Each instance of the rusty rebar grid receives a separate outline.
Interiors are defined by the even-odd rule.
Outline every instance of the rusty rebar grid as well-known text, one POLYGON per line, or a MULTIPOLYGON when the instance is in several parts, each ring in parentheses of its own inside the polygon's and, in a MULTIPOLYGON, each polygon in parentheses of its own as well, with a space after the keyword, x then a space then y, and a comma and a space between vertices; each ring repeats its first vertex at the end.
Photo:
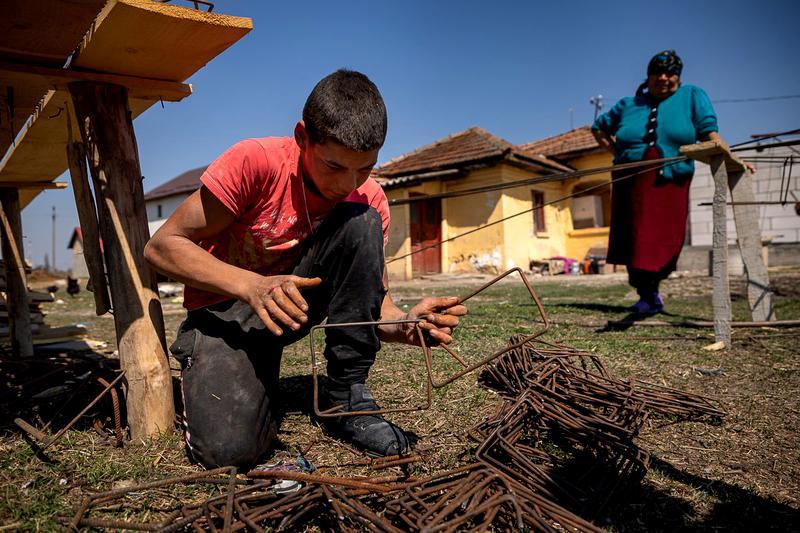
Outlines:
POLYGON ((543 327, 530 335, 520 336, 512 343, 473 363, 469 364, 456 352, 446 345, 436 346, 443 349, 462 366, 460 370, 440 381, 436 381, 433 375, 433 364, 430 346, 427 345, 425 332, 421 327, 422 319, 414 319, 383 321, 370 321, 339 323, 328 323, 316 325, 310 329, 309 338, 313 392, 313 407, 315 414, 319 417, 357 416, 419 411, 430 408, 432 401, 432 388, 442 388, 463 376, 491 363, 505 354, 516 350, 547 332, 551 326, 541 302, 522 270, 517 267, 503 273, 466 295, 459 297, 453 306, 462 304, 512 274, 517 273, 531 298, 541 318, 543 327), (426 394, 426 403, 421 406, 370 410, 344 411, 344 406, 340 405, 324 410, 319 406, 319 384, 314 332, 320 329, 360 327, 377 327, 383 325, 398 325, 400 324, 413 324, 423 353, 427 373, 426 394))

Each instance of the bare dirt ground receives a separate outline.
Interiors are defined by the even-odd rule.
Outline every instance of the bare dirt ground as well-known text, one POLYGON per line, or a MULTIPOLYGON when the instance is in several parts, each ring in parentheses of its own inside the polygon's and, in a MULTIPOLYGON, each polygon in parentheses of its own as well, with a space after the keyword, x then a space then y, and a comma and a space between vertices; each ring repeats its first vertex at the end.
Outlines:
MULTIPOLYGON (((607 321, 622 319, 634 298, 622 275, 537 278, 531 280, 554 324, 547 338, 603 355, 605 363, 617 376, 638 378, 715 397, 728 414, 719 425, 691 422, 647 427, 640 437, 641 446, 651 453, 651 468, 640 488, 605 512, 596 522, 610 531, 790 531, 800 523, 800 410, 800 328, 768 328, 735 330, 733 348, 722 352, 702 349, 714 340, 710 330, 638 325, 611 329, 604 327, 607 321)), ((186 458, 178 432, 148 443, 127 442, 123 448, 113 448, 93 429, 89 418, 43 454, 10 421, 18 415, 40 427, 50 420, 59 397, 46 402, 4 401, 0 441, 0 523, 22 530, 57 530, 56 516, 70 516, 86 491, 181 474, 197 469, 186 458)), ((491 411, 498 397, 492 392, 479 386, 474 373, 435 393, 430 410, 392 416, 393 421, 416 433, 425 462, 412 465, 408 472, 421 476, 471 461, 477 444, 468 438, 466 430, 491 411)), ((310 419, 309 346, 302 341, 284 351, 281 382, 284 414, 279 439, 279 453, 290 456, 301 454, 323 473, 334 475, 364 474, 363 468, 354 464, 364 456, 322 432, 310 419)), ((534 309, 521 283, 509 280, 473 298, 455 345, 470 361, 502 345, 511 334, 530 331, 534 309)), ((413 348, 386 345, 369 379, 377 398, 384 406, 413 404, 421 397, 423 380, 420 355, 413 348)), ((84 292, 72 299, 62 291, 55 296, 62 301, 46 305, 49 325, 85 323, 91 338, 107 344, 94 350, 106 357, 115 358, 113 318, 94 316, 91 294, 84 292)), ((700 276, 680 276, 663 283, 668 311, 655 320, 711 320, 711 279, 700 276)), ((425 295, 466 294, 490 276, 444 276, 393 284, 393 295, 400 306, 410 306, 425 295)), ((780 319, 800 319, 800 269, 771 273, 776 290, 776 310, 780 319)), ((133 501, 125 516, 141 516, 175 498, 203 500, 209 494, 198 488, 154 502, 133 501)), ((168 339, 173 339, 184 313, 178 301, 162 299, 168 339)), ((749 320, 742 280, 732 280, 735 320, 749 320)), ((4 354, 0 368, 7 387, 17 371, 4 354)), ((58 428, 82 406, 77 400, 72 411, 58 416, 52 426, 58 428)), ((25 390, 32 395, 46 386, 42 379, 25 390)), ((439 361, 436 370, 441 376, 451 367, 439 361)))

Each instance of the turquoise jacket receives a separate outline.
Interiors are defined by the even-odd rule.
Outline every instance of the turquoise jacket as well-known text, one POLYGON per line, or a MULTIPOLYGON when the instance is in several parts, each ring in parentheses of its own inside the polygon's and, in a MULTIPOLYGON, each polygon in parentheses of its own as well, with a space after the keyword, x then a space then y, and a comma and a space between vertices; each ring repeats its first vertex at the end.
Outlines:
MULTIPOLYGON (((656 146, 664 158, 679 156, 679 146, 696 143, 700 136, 718 130, 717 118, 707 94, 701 88, 691 85, 682 85, 676 92, 658 104, 656 135, 656 146)), ((647 95, 632 97, 626 97, 617 102, 608 112, 598 117, 591 130, 599 130, 615 137, 616 153, 614 163, 622 163, 642 161, 648 144, 644 141, 648 119, 652 106, 647 95)), ((692 177, 694 170, 693 160, 688 160, 664 166, 662 174, 665 179, 682 179, 692 177)))

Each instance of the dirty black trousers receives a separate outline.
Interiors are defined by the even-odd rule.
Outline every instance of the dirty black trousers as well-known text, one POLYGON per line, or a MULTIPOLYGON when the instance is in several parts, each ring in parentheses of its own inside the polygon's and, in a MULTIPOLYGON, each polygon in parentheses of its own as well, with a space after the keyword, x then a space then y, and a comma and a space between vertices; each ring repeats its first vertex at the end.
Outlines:
MULTIPOLYGON (((299 276, 323 278, 320 286, 301 292, 309 305, 308 322, 297 333, 284 326, 282 336, 273 336, 248 304, 235 299, 189 312, 169 350, 182 365, 182 379, 184 435, 190 457, 208 468, 224 466, 250 467, 268 452, 277 430, 278 389, 282 348, 306 336, 311 326, 320 323, 326 316, 331 323, 379 320, 381 302, 385 294, 382 281, 384 258, 381 218, 375 209, 363 204, 341 202, 305 242, 302 256, 291 273, 299 276)), ((364 383, 380 345, 375 327, 327 328, 325 353, 330 388, 349 391, 351 383, 364 383)))

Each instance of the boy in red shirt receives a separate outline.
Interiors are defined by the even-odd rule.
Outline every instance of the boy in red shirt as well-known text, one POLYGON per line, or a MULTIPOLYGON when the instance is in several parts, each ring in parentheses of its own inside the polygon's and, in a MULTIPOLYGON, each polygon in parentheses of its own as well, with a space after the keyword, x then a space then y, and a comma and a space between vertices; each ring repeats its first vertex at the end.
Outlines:
MULTIPOLYGON (((407 314, 395 306, 389 296, 384 267, 384 250, 389 228, 389 204, 380 186, 369 177, 387 133, 386 109, 377 87, 363 74, 341 69, 320 81, 309 96, 292 138, 247 139, 236 144, 211 164, 201 178, 202 187, 185 201, 146 244, 145 257, 156 269, 185 284, 186 317, 170 350, 182 364, 185 440, 192 456, 206 467, 254 465, 269 449, 277 430, 276 408, 282 348, 306 336, 311 326, 326 318, 333 323, 420 318, 433 343, 450 343, 453 328, 467 311, 454 297, 424 299, 407 314)), ((349 410, 377 410, 365 381, 382 341, 416 344, 413 324, 326 329, 327 382, 325 403, 349 410)), ((409 435, 379 415, 332 418, 325 429, 377 455, 394 455, 410 449, 409 435)))

